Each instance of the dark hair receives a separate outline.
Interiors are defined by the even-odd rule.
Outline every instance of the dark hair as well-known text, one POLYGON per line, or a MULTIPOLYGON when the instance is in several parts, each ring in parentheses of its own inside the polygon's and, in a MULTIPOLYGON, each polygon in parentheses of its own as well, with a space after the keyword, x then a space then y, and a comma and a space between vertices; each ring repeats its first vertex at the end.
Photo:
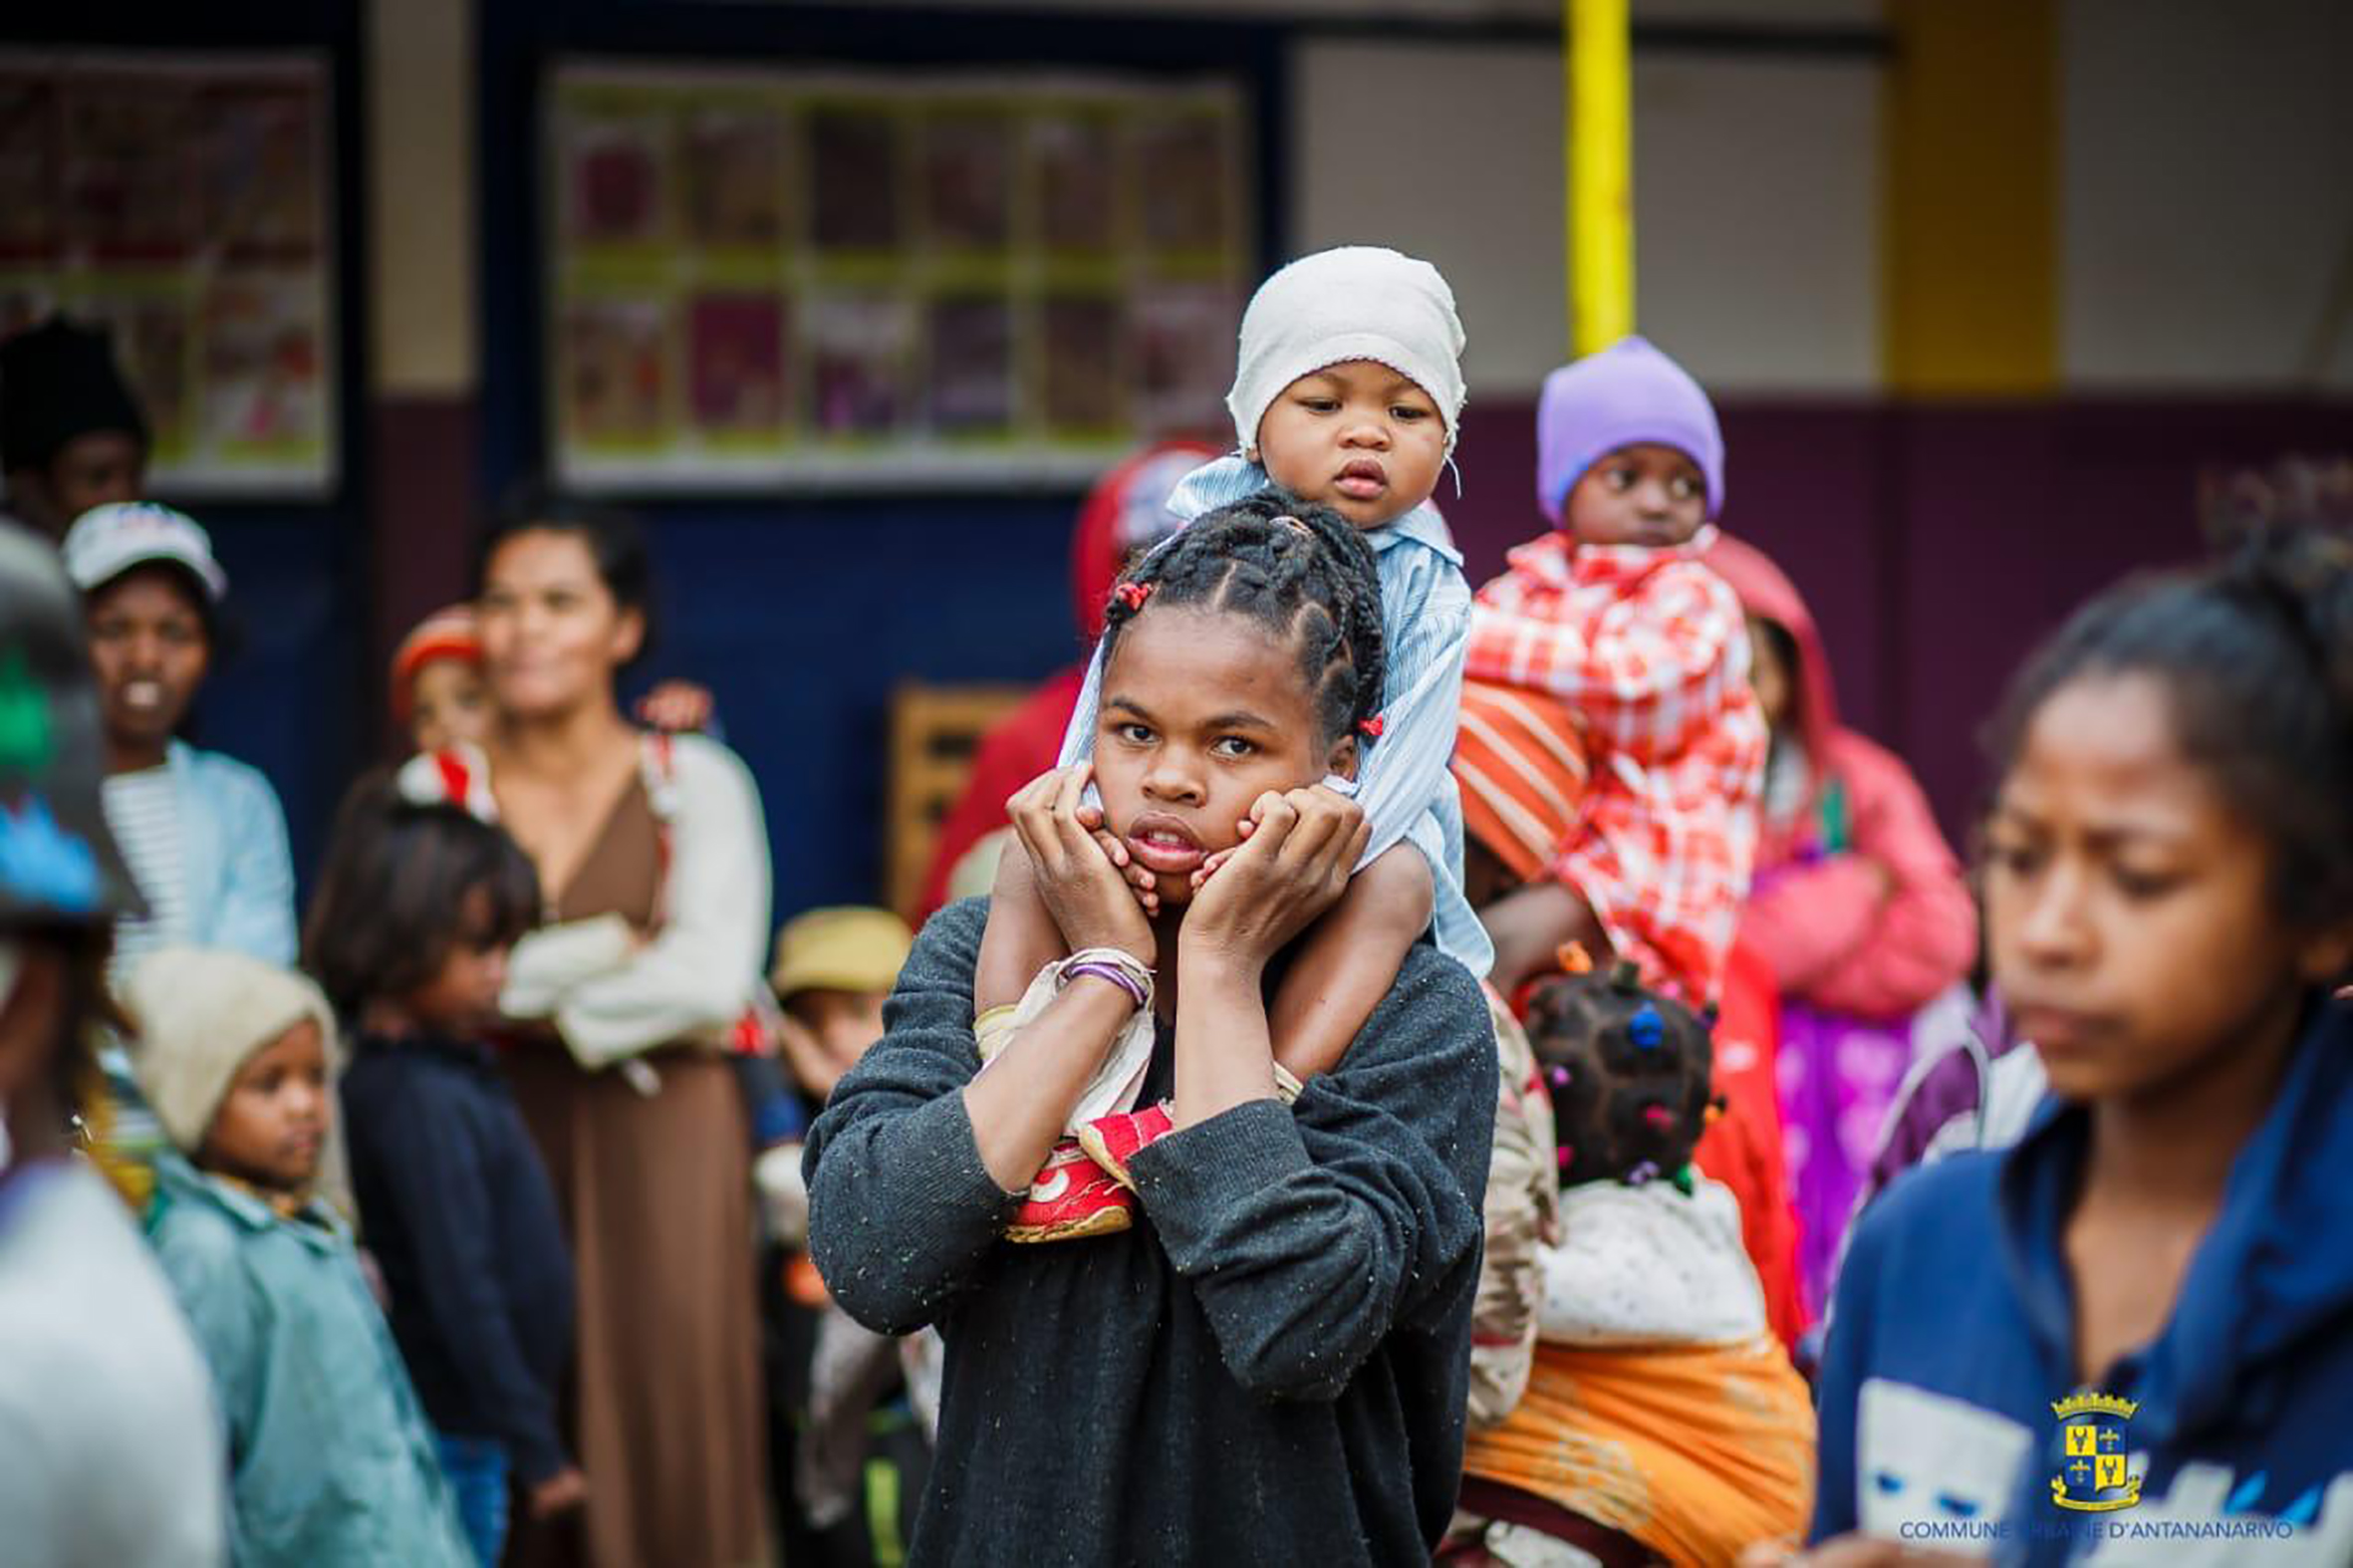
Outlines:
POLYGON ((1553 1103, 1561 1186, 1611 1179, 1638 1183, 1656 1177, 1674 1178, 1689 1163, 1709 1117, 1712 1056, 1709 1025, 1686 1005, 1642 987, 1628 963, 1609 973, 1557 975, 1539 982, 1528 999, 1525 1027, 1553 1103))
POLYGON ((540 922, 541 891, 533 864, 504 830, 447 803, 417 804, 401 799, 389 778, 379 774, 357 783, 341 808, 319 888, 305 928, 305 963, 340 1014, 351 1015, 370 999, 401 997, 431 979, 457 942, 512 942, 540 922), (485 927, 466 928, 464 905, 477 889, 488 896, 485 927))
POLYGON ((1802 653, 1795 636, 1788 627, 1770 616, 1751 614, 1752 623, 1760 629, 1777 662, 1785 672, 1792 685, 1792 698, 1796 698, 1796 688, 1803 678, 1802 653))
POLYGON ((2133 578, 2086 605, 2033 655, 2014 680, 1986 738, 1998 777, 2008 774, 2037 712, 2059 689, 2080 680, 2146 673, 2166 687, 2180 749, 2210 774, 2234 811, 2270 839, 2272 907, 2291 923, 2319 927, 2353 915, 2353 541, 2309 527, 2250 518, 2223 540, 2224 559, 2203 568, 2133 578))
POLYGON ((506 541, 534 531, 564 534, 578 538, 592 557, 598 576, 621 610, 637 612, 646 627, 638 655, 641 659, 654 645, 652 562, 641 525, 631 513, 590 503, 538 483, 527 483, 510 490, 483 533, 476 556, 473 583, 477 598, 486 586, 490 561, 506 541))
POLYGON ((1272 488, 1200 516, 1128 572, 1114 589, 1107 609, 1102 661, 1107 671, 1122 632, 1145 605, 1190 605, 1247 616, 1277 636, 1298 641, 1302 675, 1311 693, 1326 742, 1351 733, 1379 710, 1385 673, 1381 603, 1374 552, 1358 531, 1337 513, 1272 488))

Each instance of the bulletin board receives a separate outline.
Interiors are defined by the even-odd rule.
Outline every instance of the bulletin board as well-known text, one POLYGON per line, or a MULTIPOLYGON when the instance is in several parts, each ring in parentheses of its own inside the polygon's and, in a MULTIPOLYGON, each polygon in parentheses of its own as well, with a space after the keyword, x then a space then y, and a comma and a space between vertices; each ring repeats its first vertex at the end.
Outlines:
POLYGON ((546 368, 550 448, 562 480, 581 489, 695 492, 1021 487, 1082 482, 1145 437, 1219 432, 1252 235, 1245 95, 1232 80, 770 70, 708 71, 559 64, 544 95, 550 244, 546 368))
POLYGON ((56 312, 112 329, 117 359, 136 391, 154 435, 148 479, 153 489, 187 495, 319 496, 332 490, 338 474, 330 74, 325 55, 294 51, 167 60, 131 52, 0 51, 0 339, 56 312))

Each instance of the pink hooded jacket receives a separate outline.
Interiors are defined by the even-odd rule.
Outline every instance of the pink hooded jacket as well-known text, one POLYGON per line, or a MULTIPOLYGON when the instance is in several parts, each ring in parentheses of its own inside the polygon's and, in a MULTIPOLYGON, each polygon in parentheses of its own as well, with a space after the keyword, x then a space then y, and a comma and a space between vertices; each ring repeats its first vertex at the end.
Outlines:
POLYGON ((1884 747, 1838 724, 1829 663, 1812 618, 1792 582, 1764 554, 1738 540, 1720 536, 1705 561, 1733 587, 1747 615, 1777 623, 1790 633, 1799 653, 1791 720, 1809 765, 1810 785, 1802 807, 1784 817, 1764 816, 1757 846, 1751 895, 1741 913, 1740 934, 1766 957, 1784 994, 1826 1010, 1882 1021, 1914 1012, 1966 973, 1975 957, 1977 919, 1961 871, 1908 766, 1884 747), (1848 842, 1835 847, 1823 843, 1823 797, 1834 782, 1844 795, 1848 842))

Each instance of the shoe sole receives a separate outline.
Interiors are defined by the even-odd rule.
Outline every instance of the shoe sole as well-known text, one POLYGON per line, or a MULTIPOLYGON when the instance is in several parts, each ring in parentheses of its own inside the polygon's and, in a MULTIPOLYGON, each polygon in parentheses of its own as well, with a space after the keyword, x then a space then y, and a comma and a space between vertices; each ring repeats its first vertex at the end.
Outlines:
POLYGON ((1080 1129, 1073 1135, 1082 1150, 1095 1165, 1132 1194, 1139 1190, 1126 1165, 1113 1154, 1102 1134, 1091 1124, 1080 1129))
POLYGON ((1041 1225, 1009 1225, 1003 1235, 1007 1241, 1022 1244, 1038 1244, 1081 1239, 1128 1230, 1134 1225, 1132 1211, 1124 1205, 1106 1208, 1080 1218, 1041 1225))

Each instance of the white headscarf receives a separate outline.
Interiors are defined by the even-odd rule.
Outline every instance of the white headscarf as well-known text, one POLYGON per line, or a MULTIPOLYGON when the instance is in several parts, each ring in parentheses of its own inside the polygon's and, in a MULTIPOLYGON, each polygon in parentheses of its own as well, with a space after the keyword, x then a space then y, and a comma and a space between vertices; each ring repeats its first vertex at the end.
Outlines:
POLYGON ((1451 290, 1435 266, 1384 247, 1344 246, 1302 257, 1269 276, 1252 298, 1241 323, 1235 380, 1227 400, 1241 450, 1253 451, 1262 416, 1284 388, 1300 378, 1336 364, 1365 359, 1390 367, 1420 386, 1437 404, 1445 424, 1446 452, 1451 455, 1466 394, 1458 361, 1465 342, 1451 290))

